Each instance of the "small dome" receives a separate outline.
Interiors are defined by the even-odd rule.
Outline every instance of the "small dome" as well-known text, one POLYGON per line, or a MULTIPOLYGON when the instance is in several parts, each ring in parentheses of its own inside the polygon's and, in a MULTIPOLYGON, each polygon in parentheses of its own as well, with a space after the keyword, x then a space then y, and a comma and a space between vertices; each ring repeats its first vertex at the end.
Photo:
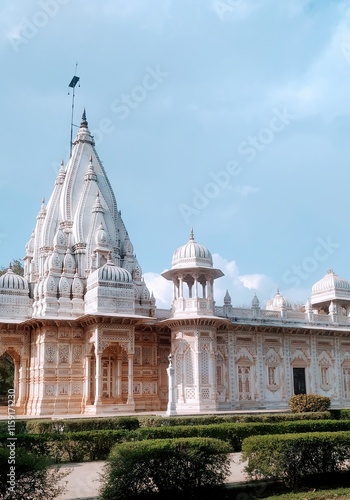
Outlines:
POLYGON ((30 239, 26 245, 26 247, 25 245, 27 255, 33 255, 34 251, 35 241, 35 232, 34 229, 31 235, 30 239))
POLYGON ((260 306, 259 300, 256 294, 255 294, 252 300, 252 305, 253 309, 254 307, 256 308, 260 306))
POLYGON ((108 260, 107 263, 95 271, 90 275, 88 279, 88 283, 99 281, 105 281, 121 283, 132 283, 132 278, 131 274, 127 270, 117 266, 110 260, 108 260))
POLYGON ((336 275, 331 268, 322 279, 315 283, 312 287, 312 294, 317 293, 331 291, 336 290, 344 292, 345 291, 350 291, 350 282, 336 275))
POLYGON ((104 228, 102 223, 101 223, 96 233, 95 240, 97 246, 102 247, 107 247, 108 239, 108 237, 106 232, 104 228))
POLYGON ((29 290, 28 282, 25 278, 14 273, 10 265, 9 269, 7 271, 4 275, 0 276, 0 289, 11 290, 29 290))
POLYGON ((277 289, 277 292, 275 296, 267 302, 266 307, 267 310, 276 311, 283 309, 292 309, 291 304, 291 303, 280 294, 279 289, 277 289))
POLYGON ((225 296, 224 297, 224 305, 231 305, 231 297, 227 289, 225 296))
POLYGON ((184 245, 178 248, 174 253, 172 259, 172 269, 194 267, 206 267, 211 268, 213 267, 213 263, 211 254, 208 249, 194 240, 193 230, 191 231, 190 238, 188 242, 184 245))
POLYGON ((70 249, 67 249, 66 253, 63 260, 63 271, 67 273, 74 273, 75 271, 76 265, 75 258, 70 249))
POLYGON ((65 247, 67 246, 67 237, 63 230, 60 228, 59 228, 56 233, 53 242, 54 246, 65 247))
POLYGON ((124 255, 129 257, 133 256, 134 250, 133 246, 128 235, 129 234, 126 234, 123 246, 123 253, 124 255))

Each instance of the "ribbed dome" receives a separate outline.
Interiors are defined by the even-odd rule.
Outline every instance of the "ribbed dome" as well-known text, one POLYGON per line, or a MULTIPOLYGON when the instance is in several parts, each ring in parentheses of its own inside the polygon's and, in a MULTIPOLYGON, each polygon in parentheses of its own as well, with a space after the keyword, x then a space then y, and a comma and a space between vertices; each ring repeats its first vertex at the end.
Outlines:
POLYGON ((95 271, 89 276, 88 280, 88 284, 97 281, 107 281, 121 283, 132 283, 132 277, 128 270, 122 268, 115 265, 112 261, 108 260, 107 263, 95 271))
POLYGON ((0 289, 17 290, 29 290, 29 288, 27 280, 21 276, 18 275, 14 273, 11 267, 10 267, 4 275, 0 276, 0 289))
POLYGON ((172 269, 192 267, 213 267, 213 263, 211 254, 208 249, 194 240, 193 230, 191 231, 190 238, 188 242, 184 245, 178 248, 174 253, 172 259, 172 269))
POLYGON ((315 283, 312 287, 312 294, 317 293, 336 290, 344 292, 345 291, 350 291, 350 282, 336 275, 331 268, 322 279, 315 283))
POLYGON ((266 310, 276 311, 283 309, 292 309, 291 304, 291 303, 280 294, 279 289, 277 289, 277 292, 275 296, 267 302, 266 306, 266 310))

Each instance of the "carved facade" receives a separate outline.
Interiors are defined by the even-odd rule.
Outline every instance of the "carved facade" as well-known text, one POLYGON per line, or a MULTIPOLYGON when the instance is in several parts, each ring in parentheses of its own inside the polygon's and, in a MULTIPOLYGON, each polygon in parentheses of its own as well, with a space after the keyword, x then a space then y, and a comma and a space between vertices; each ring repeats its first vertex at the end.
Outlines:
POLYGON ((330 271, 314 287, 303 312, 293 310, 290 303, 278 292, 261 310, 258 297, 253 298, 251 308, 234 308, 227 292, 222 308, 214 305, 214 283, 223 273, 214 268, 210 251, 195 241, 192 231, 188 242, 174 251, 171 268, 162 275, 173 284, 173 301, 171 310, 158 310, 142 278, 142 272, 105 171, 95 150, 84 112, 69 162, 60 168, 49 203, 43 202, 37 217, 35 228, 26 247, 24 278, 17 275, 10 269, 0 279, 0 355, 7 352, 14 362, 14 384, 18 414, 36 415, 93 414, 113 414, 137 411, 166 411, 173 414, 267 408, 287 408, 289 398, 295 393, 317 393, 331 397, 333 407, 350 407, 350 283, 330 271))

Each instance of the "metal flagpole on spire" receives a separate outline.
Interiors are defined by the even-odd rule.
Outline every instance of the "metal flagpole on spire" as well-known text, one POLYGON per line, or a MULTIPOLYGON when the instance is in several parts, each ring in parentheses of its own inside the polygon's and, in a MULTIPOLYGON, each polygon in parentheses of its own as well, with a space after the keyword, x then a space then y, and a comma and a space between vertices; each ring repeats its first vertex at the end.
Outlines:
MULTIPOLYGON (((76 63, 75 70, 75 74, 69 84, 69 88, 73 89, 72 94, 72 99, 71 120, 70 141, 70 158, 72 153, 73 137, 73 129, 74 123, 73 125, 74 114, 75 94, 75 88, 79 81, 80 81, 80 77, 76 76, 77 69, 78 63, 76 63)), ((70 95, 69 89, 68 90, 68 95, 70 95)), ((80 83, 79 86, 80 88, 80 83)))

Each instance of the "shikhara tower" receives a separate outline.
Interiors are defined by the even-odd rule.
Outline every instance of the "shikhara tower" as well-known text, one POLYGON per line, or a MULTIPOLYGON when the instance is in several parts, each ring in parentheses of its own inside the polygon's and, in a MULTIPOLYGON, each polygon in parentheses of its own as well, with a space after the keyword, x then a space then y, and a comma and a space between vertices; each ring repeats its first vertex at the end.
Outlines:
POLYGON ((329 396, 334 407, 350 407, 350 283, 331 270, 311 288, 311 297, 303 309, 296 311, 280 291, 262 309, 256 294, 249 308, 235 308, 227 291, 223 306, 216 306, 214 295, 215 282, 223 273, 214 267, 212 256, 208 249, 196 241, 192 230, 189 240, 174 252, 171 268, 162 274, 173 286, 172 309, 159 310, 145 283, 107 175, 97 154, 84 111, 68 164, 62 164, 55 181, 54 188, 47 204, 43 201, 24 258, 24 277, 19 276, 10 268, 0 279, 0 355, 6 352, 14 362, 14 384, 17 414, 38 415, 91 414, 111 414, 136 411, 166 411, 170 414, 288 407, 288 399, 295 393, 316 393, 329 396))
POLYGON ((91 313, 119 313, 149 315, 154 305, 147 288, 142 279, 141 268, 134 254, 133 247, 117 207, 116 199, 105 171, 96 152, 84 111, 79 131, 73 145, 72 155, 66 168, 62 164, 56 179, 53 192, 46 206, 44 202, 38 214, 36 226, 26 247, 25 266, 25 277, 29 284, 33 300, 33 316, 38 318, 45 317, 74 318, 91 313))

